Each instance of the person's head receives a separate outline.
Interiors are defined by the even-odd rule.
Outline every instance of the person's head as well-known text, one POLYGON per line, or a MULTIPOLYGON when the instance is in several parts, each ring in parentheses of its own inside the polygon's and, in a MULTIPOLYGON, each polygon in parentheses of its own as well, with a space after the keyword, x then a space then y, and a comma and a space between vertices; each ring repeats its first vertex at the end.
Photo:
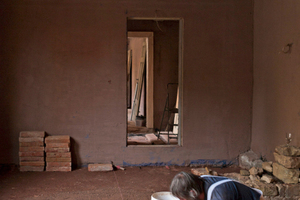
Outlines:
POLYGON ((200 194, 203 194, 204 190, 203 189, 203 182, 201 178, 193 174, 184 172, 180 172, 174 177, 171 183, 170 188, 172 195, 178 197, 179 199, 194 200, 200 199, 199 198, 200 194))

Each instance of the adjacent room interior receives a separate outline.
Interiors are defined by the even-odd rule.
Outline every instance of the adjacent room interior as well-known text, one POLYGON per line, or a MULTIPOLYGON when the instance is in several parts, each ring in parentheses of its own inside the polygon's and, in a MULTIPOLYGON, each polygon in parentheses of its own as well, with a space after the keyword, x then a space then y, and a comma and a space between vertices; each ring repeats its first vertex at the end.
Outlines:
POLYGON ((178 47, 182 45, 182 40, 181 36, 183 31, 182 29, 183 19, 163 18, 148 19, 132 18, 127 19, 127 35, 128 39, 127 48, 127 110, 128 114, 127 141, 127 145, 178 145, 180 140, 179 127, 179 85, 181 66, 179 61, 182 54, 181 49, 178 47), (157 74, 157 69, 161 70, 162 74, 157 74), (153 96, 162 95, 159 99, 153 96))

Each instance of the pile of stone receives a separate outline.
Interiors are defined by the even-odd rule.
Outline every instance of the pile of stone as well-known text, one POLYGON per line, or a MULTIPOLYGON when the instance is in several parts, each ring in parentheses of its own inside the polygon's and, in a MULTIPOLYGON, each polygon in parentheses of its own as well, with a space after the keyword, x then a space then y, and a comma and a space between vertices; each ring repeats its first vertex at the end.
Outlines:
POLYGON ((258 157, 254 152, 250 151, 240 155, 239 162, 241 168, 240 173, 228 173, 220 174, 207 168, 192 168, 191 172, 196 175, 218 175, 227 177, 238 181, 250 187, 258 189, 262 191, 264 196, 265 200, 300 200, 300 185, 299 181, 300 153, 300 148, 292 146, 286 145, 282 145, 275 148, 274 154, 275 162, 270 162, 272 161, 265 162, 258 157))
POLYGON ((296 147, 288 145, 282 145, 275 148, 274 156, 275 160, 273 164, 273 175, 280 179, 281 180, 285 183, 294 183, 294 184, 299 182, 299 178, 300 172, 299 173, 300 163, 300 149, 296 147))
POLYGON ((45 146, 46 158, 46 171, 65 171, 63 172, 71 171, 71 162, 70 141, 70 136, 62 135, 58 136, 49 136, 45 138, 46 148, 45 146))
POLYGON ((20 171, 44 171, 45 165, 44 146, 44 142, 45 132, 43 131, 21 131, 19 137, 19 159, 20 171))

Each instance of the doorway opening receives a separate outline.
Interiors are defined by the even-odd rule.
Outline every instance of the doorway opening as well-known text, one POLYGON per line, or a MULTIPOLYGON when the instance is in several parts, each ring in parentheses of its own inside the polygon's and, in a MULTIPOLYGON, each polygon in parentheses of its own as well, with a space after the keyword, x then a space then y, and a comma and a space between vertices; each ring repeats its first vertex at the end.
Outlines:
POLYGON ((155 18, 156 19, 137 18, 128 18, 127 21, 127 145, 182 145, 182 126, 181 122, 182 104, 181 96, 182 90, 181 82, 182 72, 182 47, 183 19, 155 18))

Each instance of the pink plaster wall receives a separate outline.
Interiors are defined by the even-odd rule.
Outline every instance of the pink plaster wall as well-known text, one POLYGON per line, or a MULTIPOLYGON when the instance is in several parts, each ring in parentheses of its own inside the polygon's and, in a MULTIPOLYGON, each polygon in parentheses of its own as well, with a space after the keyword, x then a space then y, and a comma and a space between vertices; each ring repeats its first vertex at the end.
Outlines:
MULTIPOLYGON (((0 127, 0 163, 18 163, 18 135, 21 130, 44 130, 51 135, 70 135, 73 139, 73 155, 75 164, 94 163, 108 163, 113 160, 116 164, 167 163, 180 164, 201 159, 215 159, 230 160, 250 148, 251 109, 252 91, 252 8, 252 1, 217 0, 187 1, 147 1, 133 0, 115 2, 111 1, 81 0, 50 1, 26 0, 16 3, 6 0, 0 2, 0 70, 1 74, 0 127), (183 147, 126 147, 126 25, 127 17, 156 17, 180 17, 184 19, 183 87, 183 105, 182 109, 183 131, 183 147)), ((155 87, 165 88, 164 84, 155 87)))
POLYGON ((300 92, 299 88, 300 82, 300 71, 299 67, 300 61, 300 49, 299 51, 300 33, 299 21, 300 17, 300 2, 289 0, 285 1, 258 0, 254 2, 254 83, 253 106, 252 143, 252 148, 257 154, 261 155, 269 160, 274 160, 273 151, 277 145, 285 144, 286 133, 292 133, 292 145, 300 146, 300 136, 299 132, 300 128, 300 92), (284 53, 287 49, 286 45, 293 43, 290 52, 284 53))

